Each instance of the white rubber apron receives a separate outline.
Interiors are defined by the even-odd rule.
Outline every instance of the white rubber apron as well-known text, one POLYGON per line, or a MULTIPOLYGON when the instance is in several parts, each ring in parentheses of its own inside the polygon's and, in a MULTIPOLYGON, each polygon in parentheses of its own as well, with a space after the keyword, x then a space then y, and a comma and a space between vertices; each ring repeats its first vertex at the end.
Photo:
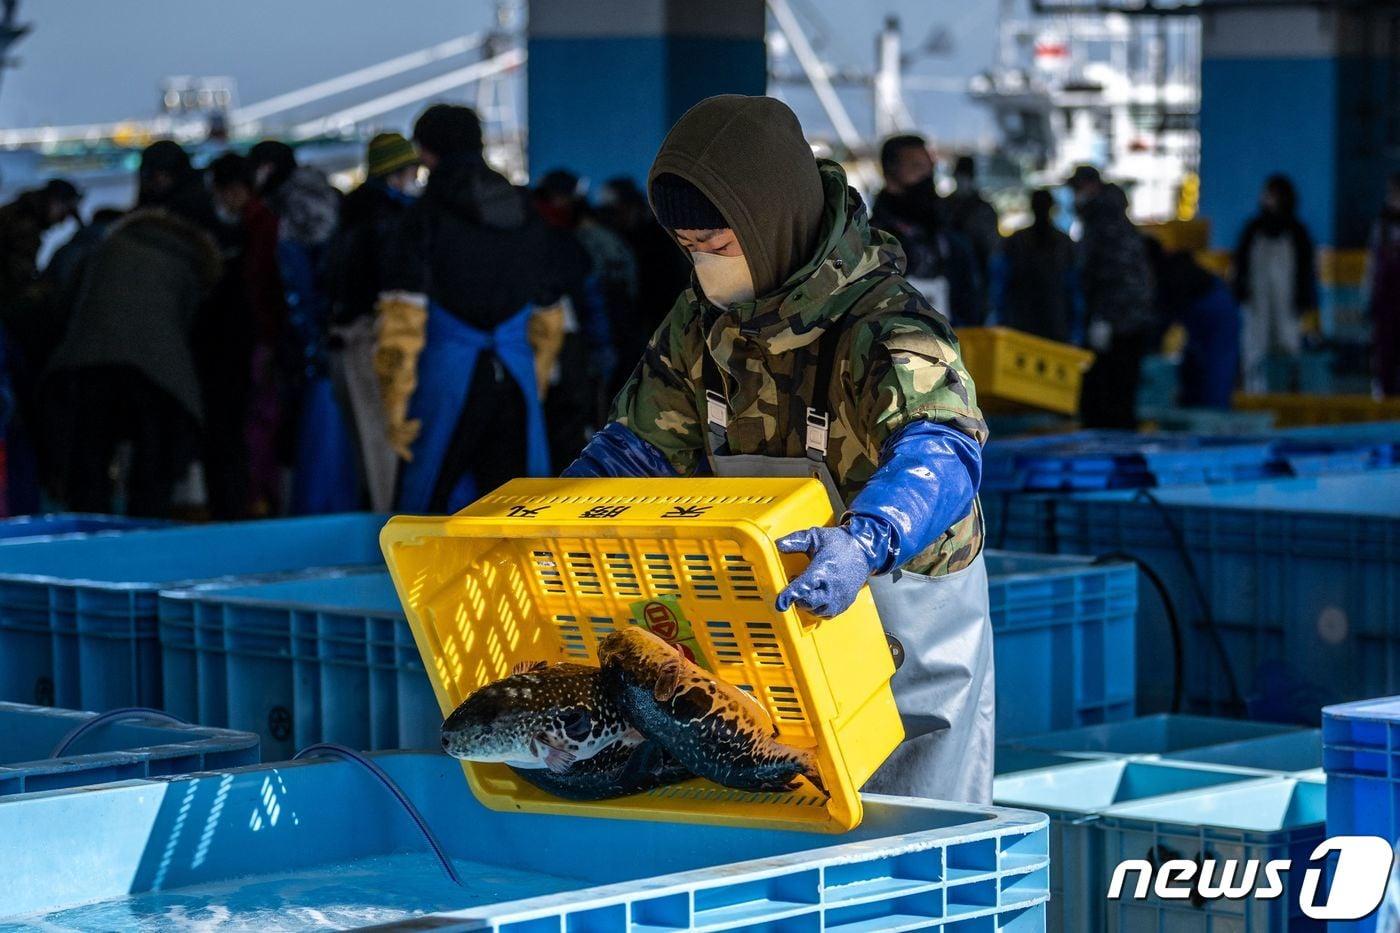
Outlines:
MULTIPOLYGON (((969 567, 947 575, 931 576, 906 572, 873 577, 869 584, 897 666, 891 685, 906 733, 904 741, 862 789, 870 792, 984 804, 991 804, 995 738, 995 675, 987 580, 983 556, 979 554, 969 567)), ((846 510, 825 459, 828 422, 825 414, 808 408, 807 457, 773 457, 727 454, 728 405, 724 397, 707 385, 707 433, 713 474, 728 477, 814 477, 824 483, 838 517, 846 510)), ((718 378, 711 361, 707 361, 707 383, 718 378)))

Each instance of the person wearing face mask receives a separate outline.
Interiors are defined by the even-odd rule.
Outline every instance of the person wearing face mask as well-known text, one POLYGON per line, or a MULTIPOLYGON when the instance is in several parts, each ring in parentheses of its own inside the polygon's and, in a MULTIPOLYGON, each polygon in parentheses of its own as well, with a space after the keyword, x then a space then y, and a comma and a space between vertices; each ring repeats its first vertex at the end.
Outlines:
POLYGON ((776 606, 830 618, 842 614, 868 582, 887 633, 895 666, 892 684, 907 738, 866 786, 866 790, 986 803, 991 796, 995 698, 981 512, 976 497, 987 430, 950 324, 903 275, 904 255, 894 238, 870 227, 864 205, 837 162, 815 159, 792 110, 773 98, 727 95, 703 100, 684 115, 667 136, 648 176, 652 208, 694 266, 692 281, 650 342, 612 409, 612 417, 565 476, 805 476, 822 480, 837 518, 835 525, 795 530, 777 542, 783 552, 808 554, 811 562, 778 594, 776 606))
POLYGON ((881 167, 887 185, 875 198, 871 214, 871 225, 896 236, 906 256, 906 278, 922 291, 935 310, 947 316, 955 327, 980 323, 984 315, 981 285, 972 248, 967 239, 949 226, 947 206, 934 188, 934 163, 925 139, 915 134, 889 138, 881 148, 881 167))
POLYGON ((1235 294, 1243 309, 1242 359, 1245 391, 1262 393, 1271 389, 1269 374, 1271 361, 1279 362, 1293 374, 1301 348, 1301 318, 1318 308, 1318 292, 1314 245, 1307 229, 1297 215, 1297 194, 1288 176, 1277 174, 1267 178, 1260 199, 1260 210, 1244 228, 1234 258, 1235 294))
POLYGON ((564 240, 532 210, 528 192, 512 184, 486 163, 481 123, 474 110, 460 105, 436 104, 425 110, 414 125, 413 139, 429 176, 422 196, 407 209, 392 242, 376 307, 379 318, 375 362, 389 443, 401 458, 396 509, 419 513, 453 512, 512 477, 549 475, 549 448, 542 402, 563 339, 566 313, 562 297, 577 290, 588 271, 587 256, 580 248, 564 249, 564 240))
POLYGON ((366 150, 366 180, 343 199, 339 225, 328 254, 326 275, 331 306, 329 363, 332 385, 348 416, 358 455, 357 469, 362 500, 371 510, 383 512, 392 507, 399 456, 385 441, 387 428, 373 362, 378 320, 376 304, 383 287, 384 261, 405 214, 420 194, 420 160, 412 142, 397 132, 383 132, 371 138, 366 150))
POLYGON ((1086 344, 1095 352, 1095 360, 1083 377, 1079 418, 1085 428, 1132 429, 1137 427, 1136 402, 1142 363, 1158 331, 1155 286, 1143 240, 1127 215, 1127 201, 1121 188, 1104 182, 1097 168, 1081 164, 1068 179, 1081 227, 1077 253, 1078 276, 1083 297, 1086 344))
MULTIPOLYGON (((276 220, 255 195, 252 175, 246 158, 230 151, 211 161, 205 173, 218 226, 213 230, 223 258, 222 274, 197 318, 192 341, 205 409, 200 445, 209 514, 214 520, 237 520, 250 516, 249 463, 246 435, 255 329, 256 256, 275 249, 276 220)), ((275 266, 263 269, 273 277, 266 287, 278 287, 275 266)))

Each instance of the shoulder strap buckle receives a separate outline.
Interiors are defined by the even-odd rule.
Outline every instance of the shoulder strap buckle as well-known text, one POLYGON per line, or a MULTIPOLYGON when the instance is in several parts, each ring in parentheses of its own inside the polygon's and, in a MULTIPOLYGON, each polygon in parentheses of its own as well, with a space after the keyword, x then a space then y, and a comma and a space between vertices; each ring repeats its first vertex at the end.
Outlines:
POLYGON ((807 455, 811 460, 824 461, 828 449, 830 416, 825 412, 809 406, 806 410, 806 429, 805 444, 807 455))
POLYGON ((707 389, 705 393, 707 405, 706 418, 710 428, 727 429, 729 417, 727 401, 721 393, 712 389, 707 389))

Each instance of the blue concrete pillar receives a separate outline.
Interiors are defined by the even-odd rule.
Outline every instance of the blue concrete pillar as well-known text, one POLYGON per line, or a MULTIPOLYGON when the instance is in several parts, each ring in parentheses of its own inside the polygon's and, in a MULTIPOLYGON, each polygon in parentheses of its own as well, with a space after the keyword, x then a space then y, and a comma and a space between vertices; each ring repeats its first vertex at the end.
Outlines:
POLYGON ((1385 173, 1397 167, 1395 141, 1384 138, 1388 130, 1396 134, 1395 91, 1387 85, 1393 12, 1322 5, 1250 9, 1234 4, 1213 11, 1206 0, 1202 23, 1201 178, 1202 213, 1211 220, 1214 246, 1233 247, 1247 218, 1254 212, 1263 180, 1274 171, 1290 175, 1299 191, 1302 216, 1320 245, 1351 247, 1362 245, 1380 200, 1385 173))
POLYGON ((766 88, 765 7, 761 0, 530 0, 528 32, 528 167, 533 179, 554 168, 565 167, 597 184, 617 175, 629 175, 641 183, 665 133, 682 113, 702 98, 723 93, 763 94, 766 88))

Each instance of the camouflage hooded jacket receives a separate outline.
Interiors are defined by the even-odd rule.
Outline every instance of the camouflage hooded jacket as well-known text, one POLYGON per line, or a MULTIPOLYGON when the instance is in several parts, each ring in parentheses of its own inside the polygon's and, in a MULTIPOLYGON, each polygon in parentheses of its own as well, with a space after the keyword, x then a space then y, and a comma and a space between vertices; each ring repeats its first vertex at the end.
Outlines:
MULTIPOLYGON (((719 310, 699 296, 693 280, 649 343, 638 366, 614 403, 612 417, 658 449, 681 476, 704 473, 707 461, 702 354, 707 348, 723 377, 730 408, 728 439, 732 453, 788 457, 805 456, 805 406, 816 390, 824 388, 831 421, 827 462, 844 500, 849 503, 874 473, 883 443, 907 424, 920 419, 944 423, 985 444, 988 433, 951 327, 903 277, 904 256, 895 239, 868 226, 865 208, 838 164, 818 163, 825 202, 816 254, 777 289, 756 300, 719 310), (840 328, 831 386, 815 387, 819 338, 830 328, 840 328)), ((980 553, 983 538, 980 508, 975 502, 972 511, 922 553, 904 563, 905 570, 936 575, 963 569, 980 553)))

